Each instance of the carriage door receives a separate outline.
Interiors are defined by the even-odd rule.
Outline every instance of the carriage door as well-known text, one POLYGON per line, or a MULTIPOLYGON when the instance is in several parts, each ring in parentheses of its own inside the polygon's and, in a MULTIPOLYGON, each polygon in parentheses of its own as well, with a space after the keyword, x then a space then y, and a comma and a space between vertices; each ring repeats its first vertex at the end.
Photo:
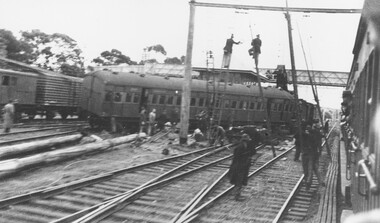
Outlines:
POLYGON ((149 92, 147 88, 142 88, 141 94, 141 98, 139 107, 139 111, 141 111, 141 108, 144 107, 145 107, 145 108, 148 112, 149 107, 148 109, 148 98, 149 92))

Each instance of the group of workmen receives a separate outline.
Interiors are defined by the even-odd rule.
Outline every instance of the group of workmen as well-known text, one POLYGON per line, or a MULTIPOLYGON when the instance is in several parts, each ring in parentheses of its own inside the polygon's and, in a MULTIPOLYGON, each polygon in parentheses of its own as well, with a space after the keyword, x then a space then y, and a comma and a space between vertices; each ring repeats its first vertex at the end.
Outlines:
POLYGON ((178 124, 179 120, 179 111, 180 110, 176 109, 171 113, 173 114, 168 115, 166 110, 165 109, 159 114, 157 114, 157 110, 154 108, 152 108, 151 112, 148 113, 147 109, 143 106, 140 111, 140 128, 139 133, 145 132, 148 136, 151 136, 155 134, 157 130, 162 130, 166 127, 176 126, 178 124))
MULTIPOLYGON (((296 152, 294 157, 294 161, 299 161, 299 160, 302 153, 302 165, 304 174, 304 178, 306 183, 306 189, 310 188, 312 182, 313 172, 317 178, 320 185, 324 186, 325 184, 322 179, 318 170, 319 166, 319 158, 322 152, 322 144, 323 132, 318 122, 313 124, 301 124, 301 133, 297 132, 295 135, 295 140, 296 152)), ((324 132, 327 133, 328 129, 328 121, 326 121, 325 126, 324 132)))
MULTIPOLYGON (((229 68, 231 60, 232 53, 232 49, 234 44, 239 44, 243 43, 241 41, 235 42, 234 39, 234 35, 232 34, 230 38, 226 40, 226 43, 224 48, 223 49, 224 55, 223 53, 222 68, 229 68)), ((255 60, 255 64, 257 68, 259 60, 259 56, 261 53, 261 48, 262 42, 260 38, 260 34, 257 34, 255 39, 252 39, 251 44, 252 47, 248 50, 249 56, 253 56, 251 57, 255 60)))

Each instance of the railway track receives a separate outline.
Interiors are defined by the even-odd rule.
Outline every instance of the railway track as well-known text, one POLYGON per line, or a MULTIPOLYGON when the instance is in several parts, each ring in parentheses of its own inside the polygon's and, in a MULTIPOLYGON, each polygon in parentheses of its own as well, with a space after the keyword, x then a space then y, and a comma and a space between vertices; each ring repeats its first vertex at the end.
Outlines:
POLYGON ((63 125, 51 127, 46 127, 35 129, 31 129, 19 131, 15 131, 7 133, 1 133, 0 136, 1 137, 18 135, 23 134, 35 133, 37 132, 50 131, 66 129, 75 128, 82 128, 87 126, 87 124, 77 124, 73 125, 63 125))
POLYGON ((70 131, 66 131, 55 133, 46 134, 37 136, 27 137, 20 138, 7 140, 3 141, 0 141, 0 147, 5 146, 17 144, 21 143, 26 142, 34 141, 44 139, 57 137, 67 135, 73 134, 79 132, 76 130, 68 130, 70 131))
MULTIPOLYGON (((247 197, 247 201, 235 203, 228 194, 233 189, 225 176, 229 167, 231 152, 224 148, 219 148, 216 156, 210 154, 198 160, 190 162, 190 158, 197 155, 189 154, 143 165, 117 171, 90 179, 38 191, 0 201, 0 218, 10 222, 166 222, 230 222, 234 215, 238 222, 262 222, 272 221, 276 216, 300 180, 299 176, 295 175, 293 170, 284 171, 284 167, 281 163, 281 157, 286 155, 292 148, 287 150, 275 159, 272 159, 272 151, 266 151, 257 160, 251 168, 251 177, 253 181, 247 185, 264 182, 266 186, 252 193, 243 190, 243 195, 247 197), (252 214, 232 214, 227 211, 237 205, 245 204, 251 206, 252 214), (201 200, 196 203, 187 203, 192 200, 201 200), (184 207, 194 205, 191 209, 184 209, 184 207), (190 166, 180 165, 187 162, 190 166), (227 214, 230 219, 225 219, 227 214), (258 200, 267 202, 258 202, 258 200)), ((212 149, 208 148, 200 151, 203 155, 212 149)), ((311 191, 316 187, 313 184, 311 191)))
POLYGON ((133 190, 140 186, 140 187, 148 182, 153 182, 152 179, 159 180, 165 177, 169 177, 173 173, 167 172, 173 169, 179 171, 185 171, 185 166, 181 167, 182 163, 188 163, 190 169, 220 159, 221 156, 225 157, 231 155, 226 146, 219 149, 209 148, 178 156, 125 169, 115 171, 88 179, 86 179, 68 184, 59 186, 53 188, 49 188, 10 198, 0 201, 0 217, 6 222, 50 222, 69 215, 81 210, 103 202, 108 199, 121 193, 133 190), (220 155, 204 155, 211 151, 220 155), (193 161, 194 156, 199 158, 193 161))

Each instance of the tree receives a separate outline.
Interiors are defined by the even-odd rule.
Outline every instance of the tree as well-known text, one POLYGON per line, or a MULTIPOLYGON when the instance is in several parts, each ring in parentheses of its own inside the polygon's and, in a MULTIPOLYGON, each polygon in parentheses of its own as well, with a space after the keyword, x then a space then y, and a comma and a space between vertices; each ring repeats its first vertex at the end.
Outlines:
POLYGON ((183 62, 178 58, 177 57, 171 58, 170 59, 169 57, 165 59, 164 62, 166 64, 183 64, 183 62))
POLYGON ((117 65, 125 63, 130 65, 137 64, 137 62, 131 60, 130 57, 124 55, 121 51, 114 49, 110 50, 112 51, 105 51, 101 53, 101 56, 94 59, 91 61, 97 64, 102 66, 109 65, 117 65))
POLYGON ((40 31, 41 30, 33 30, 31 31, 23 31, 20 41, 28 44, 31 48, 31 57, 34 61, 32 63, 40 67, 45 69, 63 73, 72 76, 82 76, 84 73, 84 66, 83 61, 82 52, 78 46, 76 41, 70 37, 64 34, 56 33, 50 35, 40 31))
POLYGON ((25 42, 19 40, 14 36, 12 32, 4 29, 0 29, 0 49, 3 49, 4 51, 2 56, 4 56, 10 59, 26 63, 31 64, 35 59, 31 53, 32 53, 32 47, 28 44, 25 42))

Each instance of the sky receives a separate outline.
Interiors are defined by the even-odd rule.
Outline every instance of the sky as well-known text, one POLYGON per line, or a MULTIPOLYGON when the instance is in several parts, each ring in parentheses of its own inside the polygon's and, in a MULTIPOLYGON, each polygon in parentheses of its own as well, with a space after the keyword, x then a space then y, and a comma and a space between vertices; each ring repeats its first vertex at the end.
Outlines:
MULTIPOLYGON (((48 34, 57 33, 65 34, 77 41, 79 46, 82 50, 87 64, 106 50, 117 49, 138 63, 143 57, 143 49, 148 46, 159 44, 163 45, 167 52, 167 57, 180 57, 186 53, 189 19, 189 0, 67 0, 63 1, 53 0, 0 0, 3 11, 0 15, 0 28, 11 30, 16 35, 22 30, 38 29, 48 34)), ((236 69, 252 69, 253 63, 247 52, 250 47, 251 37, 260 34, 263 44, 259 67, 264 68, 274 68, 279 64, 285 64, 286 68, 290 68, 290 58, 287 25, 283 12, 255 11, 201 7, 196 7, 195 13, 194 40, 192 66, 206 67, 206 51, 213 50, 215 59, 214 66, 220 68, 225 41, 233 33, 236 41, 242 41, 241 45, 235 45, 232 57, 231 68, 236 69)), ((291 13, 292 19, 293 35, 296 69, 304 69, 349 72, 352 61, 352 50, 358 25, 360 14, 291 13), (305 55, 302 50, 301 43, 303 44, 305 55)), ((364 0, 288 0, 289 7, 346 8, 362 8, 364 0)), ((246 5, 285 6, 285 0, 207 0, 209 2, 232 3, 246 5)), ((202 3, 206 0, 197 0, 202 3)), ((159 61, 165 59, 161 57, 159 61)))

